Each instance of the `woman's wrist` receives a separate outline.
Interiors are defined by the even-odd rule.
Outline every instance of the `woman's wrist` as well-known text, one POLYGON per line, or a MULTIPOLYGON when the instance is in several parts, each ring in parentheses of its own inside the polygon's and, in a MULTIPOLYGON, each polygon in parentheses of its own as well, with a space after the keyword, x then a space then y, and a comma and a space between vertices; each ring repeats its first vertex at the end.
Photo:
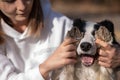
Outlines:
POLYGON ((39 65, 39 69, 41 74, 44 78, 46 80, 47 80, 47 79, 49 76, 49 72, 50 72, 48 68, 47 69, 44 63, 39 65))

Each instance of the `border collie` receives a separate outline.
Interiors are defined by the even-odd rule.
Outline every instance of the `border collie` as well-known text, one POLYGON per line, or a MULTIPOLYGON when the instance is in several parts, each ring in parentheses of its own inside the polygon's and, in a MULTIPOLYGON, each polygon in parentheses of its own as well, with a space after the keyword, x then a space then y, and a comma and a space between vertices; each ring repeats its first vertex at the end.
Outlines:
POLYGON ((101 47, 95 43, 96 38, 98 38, 110 44, 111 45, 116 44, 120 44, 116 41, 114 31, 114 26, 112 22, 108 20, 106 20, 99 22, 92 22, 86 21, 79 19, 75 19, 73 24, 73 28, 69 31, 68 32, 67 37, 71 37, 76 39, 79 41, 76 44, 77 48, 76 50, 77 58, 79 61, 79 62, 73 65, 67 65, 61 69, 54 71, 52 75, 52 80, 116 80, 116 74, 114 70, 109 68, 105 68, 105 67, 99 65, 97 60, 98 56, 99 56, 98 51, 101 47))

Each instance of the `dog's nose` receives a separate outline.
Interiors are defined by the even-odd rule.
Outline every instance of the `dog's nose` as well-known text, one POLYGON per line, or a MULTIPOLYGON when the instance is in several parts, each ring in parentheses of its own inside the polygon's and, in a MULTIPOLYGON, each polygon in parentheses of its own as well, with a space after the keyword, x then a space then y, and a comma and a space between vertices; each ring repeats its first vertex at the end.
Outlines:
POLYGON ((83 44, 82 42, 80 46, 83 51, 89 51, 92 46, 89 42, 83 42, 83 44))

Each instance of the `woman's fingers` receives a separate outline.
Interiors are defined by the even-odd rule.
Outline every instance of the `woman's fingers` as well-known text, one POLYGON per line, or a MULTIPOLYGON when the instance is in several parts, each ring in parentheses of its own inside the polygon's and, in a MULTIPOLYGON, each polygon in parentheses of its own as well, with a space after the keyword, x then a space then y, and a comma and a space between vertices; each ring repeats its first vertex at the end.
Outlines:
POLYGON ((76 46, 73 44, 77 41, 71 38, 67 38, 62 44, 60 47, 61 47, 61 53, 62 51, 61 55, 64 57, 69 58, 75 58, 76 56, 76 46))
POLYGON ((105 42, 100 40, 101 39, 96 39, 96 43, 101 46, 100 50, 99 51, 99 55, 100 55, 98 59, 98 62, 101 66, 114 68, 114 67, 118 66, 118 64, 120 60, 118 57, 119 57, 118 53, 119 55, 119 51, 115 46, 111 46, 111 45, 105 42))
POLYGON ((112 49, 112 46, 109 44, 99 39, 96 39, 96 43, 102 47, 102 49, 108 50, 112 49))
POLYGON ((108 56, 108 52, 107 54, 104 50, 100 49, 99 51, 99 55, 103 57, 107 57, 108 56))
POLYGON ((77 61, 75 58, 67 58, 65 59, 64 59, 63 63, 66 65, 70 64, 74 64, 78 62, 77 61))
POLYGON ((62 44, 62 46, 67 46, 65 45, 73 44, 77 42, 77 40, 70 38, 66 38, 62 44))
POLYGON ((74 44, 70 44, 64 47, 64 51, 67 51, 65 52, 70 51, 76 51, 76 46, 74 44))
POLYGON ((99 63, 98 61, 99 65, 106 67, 109 67, 110 69, 111 65, 109 64, 104 63, 106 62, 99 61, 99 63))
POLYGON ((74 51, 70 51, 72 52, 66 52, 64 56, 66 58, 76 58, 76 52, 74 51))

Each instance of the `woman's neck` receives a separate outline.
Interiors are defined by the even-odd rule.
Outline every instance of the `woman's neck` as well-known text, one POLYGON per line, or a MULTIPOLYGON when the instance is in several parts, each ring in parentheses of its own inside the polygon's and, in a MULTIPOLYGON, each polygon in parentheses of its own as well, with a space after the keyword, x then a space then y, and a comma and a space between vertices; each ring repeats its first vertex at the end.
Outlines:
POLYGON ((22 33, 24 32, 28 25, 28 23, 24 21, 20 22, 17 22, 13 24, 13 28, 19 32, 22 33))
POLYGON ((22 33, 23 33, 27 27, 26 25, 22 25, 18 26, 14 27, 16 26, 12 27, 19 32, 22 33))

